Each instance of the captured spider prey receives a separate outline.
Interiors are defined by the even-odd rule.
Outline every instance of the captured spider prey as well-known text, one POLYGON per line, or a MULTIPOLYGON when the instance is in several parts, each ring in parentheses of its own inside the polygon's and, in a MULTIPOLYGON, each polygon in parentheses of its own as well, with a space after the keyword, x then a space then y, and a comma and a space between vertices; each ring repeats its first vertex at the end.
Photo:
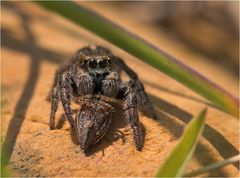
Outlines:
MULTIPOLYGON (((55 125, 55 114, 57 110, 59 100, 61 101, 66 116, 71 126, 77 130, 83 151, 98 141, 99 141, 108 129, 110 125, 110 121, 109 117, 110 111, 114 110, 108 102, 104 101, 96 101, 95 95, 101 95, 113 99, 118 99, 122 100, 122 107, 124 111, 126 120, 130 125, 133 131, 135 144, 137 149, 141 150, 144 141, 137 110, 138 106, 149 116, 156 119, 156 115, 154 109, 145 92, 143 84, 139 80, 137 75, 131 68, 127 66, 123 60, 110 52, 110 50, 100 46, 92 46, 90 47, 86 47, 78 50, 68 62, 57 70, 55 77, 51 95, 50 129, 54 129, 55 125), (92 101, 95 104, 83 104, 76 117, 77 117, 76 122, 74 122, 72 109, 71 108, 71 102, 77 99, 88 95, 93 96, 92 101), (129 81, 123 82, 119 76, 122 71, 126 72, 130 79, 129 81), (89 131, 94 127, 96 133, 89 131)), ((79 102, 80 106, 83 103, 79 102)))
POLYGON ((75 129, 80 146, 83 151, 86 151, 88 148, 96 143, 101 140, 101 139, 105 134, 108 130, 110 126, 112 118, 112 112, 114 112, 114 109, 112 105, 113 101, 112 99, 104 96, 95 94, 96 95, 86 95, 77 99, 77 103, 78 103, 82 106, 76 115, 75 120, 75 129))

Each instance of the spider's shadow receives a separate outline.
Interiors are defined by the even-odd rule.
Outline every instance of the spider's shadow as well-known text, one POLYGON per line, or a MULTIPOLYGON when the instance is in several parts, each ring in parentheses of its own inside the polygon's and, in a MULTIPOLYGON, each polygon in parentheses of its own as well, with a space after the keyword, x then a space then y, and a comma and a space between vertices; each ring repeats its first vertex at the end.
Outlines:
MULTIPOLYGON (((84 154, 87 156, 89 156, 100 151, 102 151, 103 156, 104 154, 104 150, 118 140, 121 139, 123 145, 125 143, 126 139, 124 132, 123 132, 119 129, 127 127, 128 124, 125 119, 125 116, 120 105, 118 104, 114 104, 113 106, 115 109, 115 111, 112 116, 112 120, 111 125, 109 129, 103 138, 97 143, 88 149, 86 153, 84 154)), ((66 118, 64 114, 63 113, 60 117, 58 122, 56 126, 56 129, 61 129, 63 126, 66 120, 66 118)), ((73 143, 78 146, 80 144, 77 138, 75 130, 72 127, 71 129, 71 138, 73 143)), ((143 135, 145 139, 145 129, 143 125, 141 123, 141 127, 143 131, 143 135)), ((78 110, 73 110, 74 114, 75 115, 77 111, 78 110)), ((131 146, 135 146, 133 142, 131 146)))

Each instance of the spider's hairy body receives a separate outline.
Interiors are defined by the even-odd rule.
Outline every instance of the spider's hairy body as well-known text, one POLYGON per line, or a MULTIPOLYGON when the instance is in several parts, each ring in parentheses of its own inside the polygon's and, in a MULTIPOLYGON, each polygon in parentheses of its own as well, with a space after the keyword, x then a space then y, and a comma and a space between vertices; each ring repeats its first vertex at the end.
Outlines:
POLYGON ((155 112, 146 94, 142 83, 138 79, 137 74, 125 64, 123 60, 118 57, 113 55, 108 49, 98 46, 86 47, 81 49, 74 55, 70 61, 59 69, 56 74, 52 91, 52 103, 50 119, 50 129, 54 129, 55 112, 57 111, 58 101, 61 100, 65 113, 72 127, 76 129, 81 147, 84 151, 101 139, 107 131, 110 125, 111 121, 109 113, 114 110, 114 109, 106 98, 117 99, 123 100, 122 109, 123 107, 127 122, 132 126, 136 147, 139 151, 142 148, 144 140, 142 130, 140 126, 137 110, 137 104, 141 105, 144 111, 152 117, 156 117, 155 112), (73 98, 88 98, 88 102, 77 102, 82 106, 77 115, 74 123, 73 114, 70 105, 73 98), (120 75, 120 71, 124 71, 129 75, 130 80, 126 82, 122 82, 120 75))

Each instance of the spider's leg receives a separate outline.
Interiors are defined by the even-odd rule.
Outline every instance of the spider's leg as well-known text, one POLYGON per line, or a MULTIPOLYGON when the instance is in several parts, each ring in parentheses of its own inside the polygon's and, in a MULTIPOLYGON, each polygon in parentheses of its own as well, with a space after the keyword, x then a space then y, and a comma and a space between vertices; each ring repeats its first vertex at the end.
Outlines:
POLYGON ((127 122, 128 122, 133 130, 134 138, 135 143, 137 150, 141 150, 144 142, 143 131, 140 124, 137 109, 137 97, 132 88, 130 87, 128 83, 126 83, 124 89, 124 98, 123 107, 127 122))
POLYGON ((55 74, 53 85, 50 93, 47 99, 51 102, 51 106, 50 121, 50 130, 53 130, 55 127, 55 114, 58 108, 59 96, 58 85, 58 81, 60 74, 58 70, 55 74))
POLYGON ((53 130, 55 127, 55 114, 58 108, 59 94, 58 90, 58 86, 55 86, 52 91, 51 102, 51 107, 50 122, 50 130, 53 130))
POLYGON ((73 91, 71 85, 72 83, 71 76, 68 72, 64 72, 63 74, 59 76, 59 87, 60 97, 62 102, 63 108, 71 126, 74 127, 74 120, 72 115, 73 115, 70 105, 71 103, 71 99, 73 91))
POLYGON ((128 83, 130 87, 134 89, 134 90, 137 95, 139 103, 141 107, 141 110, 147 115, 153 118, 157 118, 157 116, 153 106, 148 97, 145 91, 143 84, 138 80, 130 80, 128 83))
POLYGON ((128 66, 126 64, 122 59, 116 56, 112 57, 114 58, 116 64, 119 69, 125 71, 130 78, 136 80, 138 79, 138 77, 136 73, 128 66))
POLYGON ((129 67, 126 64, 121 58, 114 56, 114 59, 118 67, 122 70, 126 72, 131 79, 129 82, 129 84, 134 90, 137 95, 138 98, 140 102, 139 102, 141 106, 141 110, 146 114, 153 118, 157 118, 157 116, 153 107, 144 89, 144 87, 142 83, 138 80, 138 77, 136 73, 129 67))
POLYGON ((74 66, 75 62, 76 64, 79 59, 79 53, 77 53, 79 52, 75 53, 69 61, 58 69, 55 74, 53 85, 49 94, 47 98, 47 100, 48 102, 51 98, 54 88, 57 86, 59 77, 60 76, 66 71, 70 69, 70 68, 74 66))

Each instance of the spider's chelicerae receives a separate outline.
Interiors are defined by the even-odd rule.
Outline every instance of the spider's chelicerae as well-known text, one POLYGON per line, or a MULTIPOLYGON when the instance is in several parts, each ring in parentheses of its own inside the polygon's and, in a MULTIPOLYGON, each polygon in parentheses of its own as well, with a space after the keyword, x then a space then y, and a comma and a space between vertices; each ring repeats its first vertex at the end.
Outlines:
POLYGON ((137 150, 141 150, 144 142, 143 135, 139 120, 137 109, 137 103, 141 109, 151 117, 156 119, 156 115, 153 107, 148 98, 147 94, 145 93, 143 84, 139 80, 137 74, 125 64, 123 60, 113 54, 106 48, 98 46, 92 46, 80 49, 77 52, 68 63, 61 67, 56 73, 54 84, 52 89, 50 123, 50 129, 54 129, 55 125, 55 114, 57 110, 59 100, 62 102, 63 108, 70 125, 75 129, 80 143, 81 149, 85 151, 91 146, 100 140, 107 131, 110 126, 111 120, 110 114, 114 109, 110 103, 115 99, 119 99, 123 100, 122 105, 125 115, 127 121, 133 130, 134 139, 137 150), (81 107, 77 114, 74 123, 73 114, 70 105, 74 97, 81 107), (123 82, 120 77, 121 70, 122 71, 126 72, 130 78, 128 82, 123 82))

